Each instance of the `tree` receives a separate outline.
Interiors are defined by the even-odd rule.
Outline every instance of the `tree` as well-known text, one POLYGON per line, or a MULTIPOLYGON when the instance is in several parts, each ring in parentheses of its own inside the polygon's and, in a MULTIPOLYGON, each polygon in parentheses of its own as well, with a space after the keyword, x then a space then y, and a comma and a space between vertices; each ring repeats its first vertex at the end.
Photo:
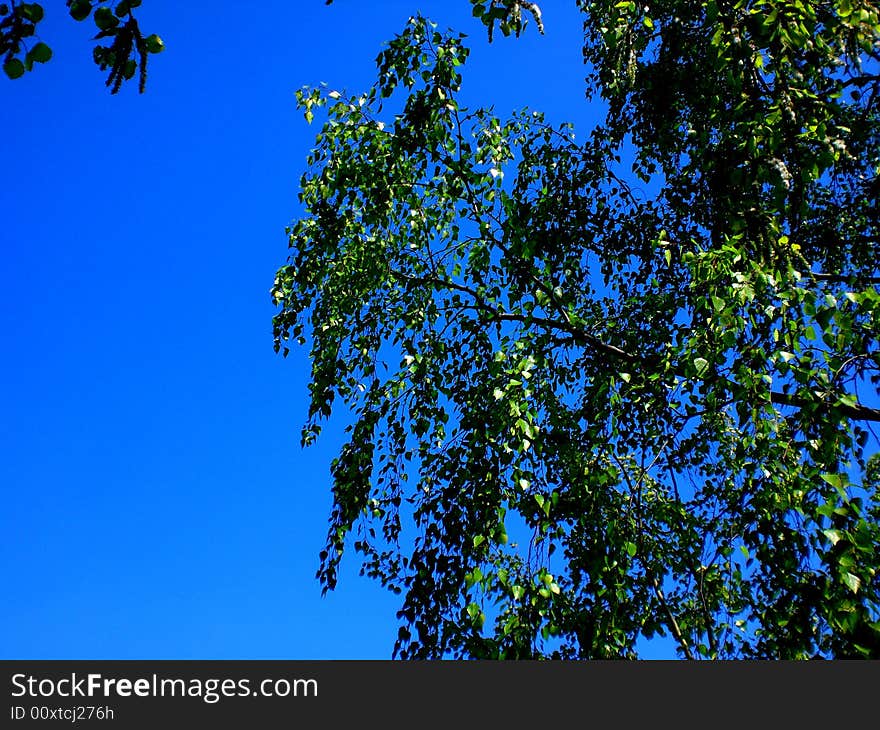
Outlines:
MULTIPOLYGON (((93 39, 106 41, 108 45, 97 44, 93 50, 94 61, 101 70, 110 70, 105 83, 114 95, 119 91, 124 81, 132 79, 137 73, 139 90, 142 94, 145 89, 149 55, 164 51, 164 43, 157 34, 143 35, 132 10, 141 6, 141 0, 67 0, 68 13, 78 23, 92 17, 97 32, 93 39)), ((0 53, 3 59, 3 70, 10 79, 17 79, 33 69, 35 63, 47 63, 53 55, 50 47, 42 39, 32 44, 27 40, 38 35, 37 29, 44 16, 44 10, 41 4, 10 0, 0 4, 0 53)))
MULTIPOLYGON (((344 549, 360 552, 363 572, 402 596, 397 657, 582 658, 635 657, 644 638, 670 636, 682 658, 880 657, 880 467, 876 452, 880 255, 880 107, 880 20, 876 4, 862 1, 732 0, 581 1, 588 94, 607 105, 606 117, 579 143, 567 125, 553 126, 536 110, 499 118, 486 108, 465 109, 457 101, 468 51, 462 39, 417 16, 378 56, 378 82, 360 97, 306 88, 297 97, 306 117, 326 115, 300 186, 304 215, 289 228, 291 255, 273 284, 275 350, 311 343, 312 375, 303 444, 312 443, 331 414, 350 419, 348 441, 332 464, 333 511, 319 575, 325 590, 334 588, 344 549)), ((519 33, 538 7, 510 0, 470 0, 487 28, 519 33)))

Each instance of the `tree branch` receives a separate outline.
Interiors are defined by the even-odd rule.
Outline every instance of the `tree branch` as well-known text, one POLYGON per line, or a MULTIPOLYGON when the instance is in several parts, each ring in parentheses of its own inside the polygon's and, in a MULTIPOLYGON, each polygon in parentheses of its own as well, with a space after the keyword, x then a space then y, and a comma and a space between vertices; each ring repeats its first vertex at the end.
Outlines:
POLYGON ((876 285, 880 284, 880 277, 864 277, 857 274, 847 275, 815 272, 811 272, 810 276, 819 281, 823 281, 833 283, 847 283, 852 282, 876 285))
MULTIPOLYGON (((852 406, 841 404, 833 406, 849 418, 854 420, 865 421, 880 422, 880 410, 856 403, 858 404, 852 406)), ((785 405, 797 408, 804 408, 811 405, 815 405, 816 402, 808 399, 788 394, 776 392, 771 392, 771 402, 778 405, 785 405)), ((830 406, 823 404, 826 409, 830 406)))
MULTIPOLYGON (((425 276, 416 276, 393 270, 390 275, 416 283, 430 285, 463 293, 472 298, 476 307, 487 313, 492 320, 517 322, 526 326, 535 325, 547 329, 562 331, 569 335, 576 341, 587 345, 618 360, 645 365, 650 364, 647 358, 633 354, 606 342, 585 331, 569 320, 555 320, 545 317, 501 311, 487 302, 480 293, 469 287, 435 275, 425 276)), ((880 422, 880 409, 872 408, 858 403, 854 405, 841 404, 833 406, 850 419, 861 421, 880 422)), ((801 409, 811 406, 816 406, 818 402, 794 395, 771 391, 770 398, 772 403, 801 409)), ((827 410, 830 406, 823 403, 820 408, 827 410)), ((678 372, 678 376, 688 378, 685 374, 678 372)))

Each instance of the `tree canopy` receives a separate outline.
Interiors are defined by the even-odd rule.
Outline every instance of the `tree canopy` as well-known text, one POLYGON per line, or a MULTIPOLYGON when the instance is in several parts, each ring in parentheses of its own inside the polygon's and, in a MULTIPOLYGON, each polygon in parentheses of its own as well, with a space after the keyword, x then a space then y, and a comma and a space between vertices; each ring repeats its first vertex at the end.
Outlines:
MULTIPOLYGON (((67 0, 68 13, 73 20, 81 22, 91 18, 97 33, 92 39, 102 41, 93 47, 93 60, 102 71, 110 70, 105 82, 113 94, 117 93, 125 81, 138 77, 138 88, 142 94, 145 89, 149 54, 161 53, 165 44, 157 34, 143 35, 133 11, 141 5, 141 0, 67 0)), ((18 79, 33 70, 35 64, 50 62, 53 53, 49 45, 39 38, 38 27, 44 16, 42 4, 15 0, 0 3, 0 53, 5 74, 11 79, 18 79)))
MULTIPOLYGON (((304 213, 289 229, 291 252, 273 286, 275 346, 286 355, 292 343, 310 346, 312 372, 303 444, 314 442, 327 418, 348 419, 349 439, 331 466, 334 507, 318 577, 331 590, 345 549, 354 548, 366 573, 401 596, 397 657, 604 658, 637 656, 646 639, 666 635, 684 658, 880 657, 880 465, 877 458, 880 211, 880 20, 876 3, 859 0, 659 0, 643 3, 581 0, 587 95, 605 110, 602 122, 581 134, 530 109, 500 118, 489 107, 465 108, 459 101, 468 51, 463 37, 416 16, 379 54, 377 83, 355 96, 311 87, 297 93, 305 117, 324 119, 300 186, 304 213)), ((532 2, 470 0, 487 29, 519 34, 527 21, 551 23, 532 2)))

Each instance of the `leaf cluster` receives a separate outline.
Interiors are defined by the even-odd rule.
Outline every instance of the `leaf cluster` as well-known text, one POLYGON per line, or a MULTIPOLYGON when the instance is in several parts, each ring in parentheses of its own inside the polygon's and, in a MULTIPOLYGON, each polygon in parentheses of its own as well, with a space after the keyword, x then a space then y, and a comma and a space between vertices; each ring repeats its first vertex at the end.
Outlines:
MULTIPOLYGON (((686 658, 880 656, 880 496, 877 491, 876 393, 880 384, 880 215, 876 204, 880 155, 880 19, 873 3, 661 0, 648 3, 582 1, 589 94, 603 99, 609 112, 583 139, 533 109, 499 118, 490 107, 464 108, 459 100, 467 49, 462 38, 416 16, 377 58, 378 82, 363 95, 303 88, 297 98, 307 120, 325 117, 299 191, 305 214, 289 227, 291 256, 274 281, 276 349, 287 355, 290 341, 311 347, 312 377, 303 444, 313 443, 327 417, 350 413, 349 438, 331 468, 334 504, 319 577, 330 590, 347 547, 360 553, 363 572, 401 595, 399 656, 633 658, 644 640, 667 635, 686 658)), ((480 20, 518 33, 526 3, 473 2, 480 20)))
MULTIPOLYGON (((103 41, 93 49, 93 59, 100 69, 109 72, 105 83, 115 95, 125 81, 138 76, 138 86, 141 93, 145 90, 148 57, 164 50, 164 43, 157 34, 143 35, 132 11, 141 5, 141 0, 66 0, 69 14, 74 21, 82 22, 92 18, 97 32, 93 39, 103 41)), ((40 39, 31 46, 29 39, 38 36, 37 28, 45 13, 41 4, 10 0, 0 4, 0 53, 3 59, 3 69, 9 79, 17 79, 33 69, 35 63, 47 63, 52 57, 52 49, 40 39)))

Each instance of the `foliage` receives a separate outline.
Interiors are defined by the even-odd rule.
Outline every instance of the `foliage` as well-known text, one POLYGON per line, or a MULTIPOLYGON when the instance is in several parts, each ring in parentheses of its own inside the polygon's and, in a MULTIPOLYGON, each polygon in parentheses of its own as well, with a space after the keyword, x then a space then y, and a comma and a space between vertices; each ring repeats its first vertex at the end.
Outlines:
MULTIPOLYGON (((164 43, 156 33, 144 36, 133 13, 141 4, 141 0, 67 0, 68 13, 75 21, 82 22, 91 17, 97 30, 94 40, 106 41, 107 45, 97 44, 93 50, 93 59, 101 70, 110 70, 105 83, 114 95, 119 91, 124 81, 138 75, 138 86, 141 93, 145 90, 148 56, 164 50, 164 43)), ((3 59, 3 70, 10 79, 17 79, 33 69, 35 63, 47 63, 52 57, 52 49, 41 40, 30 46, 27 39, 37 36, 37 26, 45 15, 41 4, 11 0, 0 4, 0 53, 3 59)))
MULTIPOLYGON (((332 590, 345 547, 361 552, 363 571, 401 596, 398 657, 635 657, 646 638, 670 636, 682 657, 880 657, 880 501, 874 424, 880 357, 878 165, 880 25, 876 4, 857 0, 659 0, 645 3, 581 0, 588 92, 608 113, 582 141, 535 110, 499 118, 488 108, 465 109, 458 102, 467 50, 462 39, 418 17, 378 55, 378 82, 361 96, 308 88, 297 95, 305 116, 326 115, 300 187, 305 214, 289 228, 291 255, 274 284, 276 350, 310 342, 312 374, 304 445, 312 442, 334 410, 351 417, 348 442, 332 465, 334 508, 319 577, 332 590)), ((518 33, 531 3, 472 0, 475 15, 491 28, 518 33)))

